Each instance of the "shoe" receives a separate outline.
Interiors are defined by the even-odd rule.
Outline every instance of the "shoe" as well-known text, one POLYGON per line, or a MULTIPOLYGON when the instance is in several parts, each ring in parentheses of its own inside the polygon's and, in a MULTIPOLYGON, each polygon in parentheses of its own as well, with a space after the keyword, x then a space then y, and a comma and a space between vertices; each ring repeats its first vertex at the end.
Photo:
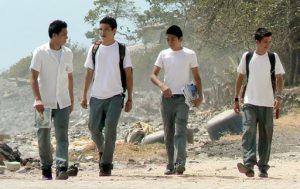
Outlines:
POLYGON ((69 167, 67 171, 68 176, 77 176, 78 172, 79 168, 78 170, 79 163, 75 163, 69 167))
POLYGON ((67 168, 65 167, 59 167, 58 169, 57 167, 56 174, 56 178, 54 179, 59 180, 67 180, 69 176, 68 177, 67 168))
POLYGON ((102 163, 99 165, 100 169, 99 176, 111 176, 111 171, 113 168, 113 164, 106 164, 102 163))
POLYGON ((177 164, 176 166, 175 164, 176 169, 176 173, 179 175, 182 175, 185 170, 185 166, 181 164, 177 164))
POLYGON ((247 177, 254 177, 254 173, 253 169, 241 163, 239 163, 238 162, 237 167, 240 173, 244 173, 247 177))
POLYGON ((258 176, 264 178, 268 178, 268 174, 266 170, 260 170, 260 172, 258 176))
POLYGON ((164 173, 164 175, 172 175, 176 174, 176 170, 174 169, 166 169, 164 173))
POLYGON ((42 180, 52 180, 53 179, 52 176, 52 171, 51 166, 50 168, 42 169, 42 180))

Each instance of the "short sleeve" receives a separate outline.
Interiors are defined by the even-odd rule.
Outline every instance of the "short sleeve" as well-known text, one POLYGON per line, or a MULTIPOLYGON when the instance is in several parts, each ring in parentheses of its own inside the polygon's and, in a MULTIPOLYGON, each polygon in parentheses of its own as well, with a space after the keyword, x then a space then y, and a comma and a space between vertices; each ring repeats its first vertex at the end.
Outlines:
POLYGON ((31 62, 30 69, 36 70, 36 71, 40 72, 42 63, 41 57, 40 53, 42 53, 37 49, 35 49, 33 53, 32 59, 31 62))
POLYGON ((162 68, 163 68, 163 59, 162 61, 163 52, 160 52, 156 60, 154 65, 159 67, 162 68))
POLYGON ((198 67, 197 57, 195 52, 194 51, 191 55, 190 68, 193 68, 198 67))
POLYGON ((68 73, 72 73, 73 71, 73 55, 72 51, 70 52, 69 53, 69 58, 67 64, 66 70, 68 73))
POLYGON ((238 73, 242 74, 246 74, 246 54, 249 52, 246 52, 243 54, 238 67, 237 70, 238 73))
POLYGON ((130 53, 128 49, 129 48, 125 48, 125 55, 123 64, 123 68, 134 67, 132 65, 130 53))
POLYGON ((89 50, 87 56, 86 60, 84 64, 85 69, 86 68, 89 68, 94 70, 94 64, 92 58, 92 53, 93 45, 92 45, 89 50))
POLYGON ((275 54, 275 75, 280 74, 285 74, 285 71, 283 67, 280 59, 277 53, 273 53, 275 54))

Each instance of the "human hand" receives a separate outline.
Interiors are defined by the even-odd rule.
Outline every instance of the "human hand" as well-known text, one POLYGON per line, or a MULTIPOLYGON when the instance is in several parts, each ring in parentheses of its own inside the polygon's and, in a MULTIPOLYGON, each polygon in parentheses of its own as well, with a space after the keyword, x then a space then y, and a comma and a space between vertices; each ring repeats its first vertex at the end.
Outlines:
POLYGON ((43 113, 44 109, 44 106, 41 100, 35 100, 34 106, 36 110, 40 113, 43 113))
POLYGON ((132 101, 133 100, 129 99, 126 101, 125 108, 125 112, 130 112, 132 108, 132 101))
POLYGON ((82 99, 80 103, 81 107, 85 109, 89 108, 88 107, 87 103, 87 99, 86 98, 82 98, 82 99))

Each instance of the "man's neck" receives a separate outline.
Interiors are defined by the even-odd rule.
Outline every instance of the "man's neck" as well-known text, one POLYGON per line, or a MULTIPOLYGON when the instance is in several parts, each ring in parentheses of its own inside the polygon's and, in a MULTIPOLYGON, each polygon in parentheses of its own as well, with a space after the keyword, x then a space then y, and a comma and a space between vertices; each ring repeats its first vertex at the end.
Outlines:
POLYGON ((58 44, 52 41, 50 41, 50 48, 54 50, 60 50, 61 49, 61 45, 58 44))
POLYGON ((257 53, 255 54, 261 55, 265 55, 263 54, 267 53, 267 50, 263 49, 259 49, 257 47, 255 51, 257 53))
POLYGON ((173 51, 178 51, 183 49, 182 46, 180 46, 172 48, 173 51))
POLYGON ((102 39, 102 44, 106 46, 109 46, 115 43, 115 39, 102 39))

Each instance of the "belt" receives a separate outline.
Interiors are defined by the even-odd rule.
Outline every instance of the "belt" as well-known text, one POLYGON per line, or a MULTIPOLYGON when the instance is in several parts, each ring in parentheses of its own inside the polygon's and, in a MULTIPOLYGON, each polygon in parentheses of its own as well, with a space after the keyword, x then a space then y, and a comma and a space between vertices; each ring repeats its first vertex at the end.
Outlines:
POLYGON ((182 94, 175 94, 170 97, 173 98, 184 97, 184 95, 182 94))

